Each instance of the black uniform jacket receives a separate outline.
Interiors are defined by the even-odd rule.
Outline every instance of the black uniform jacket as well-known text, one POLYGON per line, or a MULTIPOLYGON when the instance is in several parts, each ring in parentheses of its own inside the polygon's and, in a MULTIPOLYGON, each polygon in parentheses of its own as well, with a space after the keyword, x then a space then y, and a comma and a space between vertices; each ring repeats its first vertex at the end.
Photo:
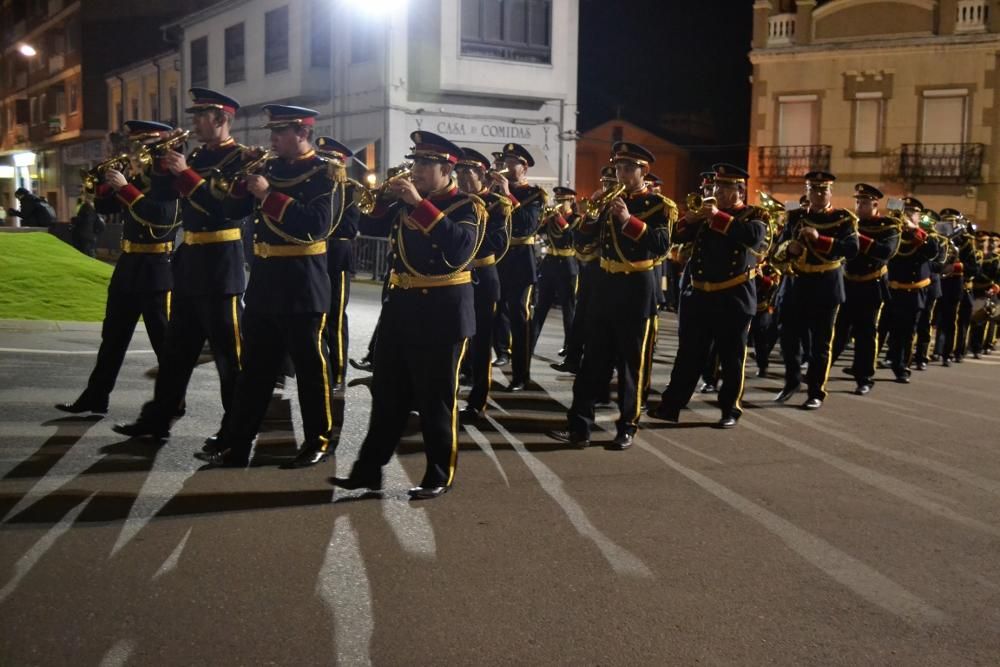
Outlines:
POLYGON ((509 290, 515 291, 524 286, 535 283, 537 270, 533 242, 525 243, 533 238, 539 228, 541 212, 547 202, 547 195, 541 188, 524 183, 511 186, 511 199, 513 206, 511 217, 511 246, 498 268, 502 283, 509 290))
POLYGON ((303 313, 324 313, 329 311, 331 299, 326 240, 333 230, 333 208, 339 209, 343 200, 344 183, 332 181, 329 161, 311 151, 294 160, 270 159, 262 175, 269 181, 270 191, 257 208, 254 237, 255 258, 245 299, 247 309, 270 314, 303 313))
POLYGON ((443 191, 429 195, 415 207, 399 201, 388 203, 381 200, 370 216, 361 215, 360 226, 361 234, 389 238, 391 273, 383 304, 379 329, 406 343, 418 345, 447 343, 452 344, 475 334, 474 294, 468 266, 479 250, 486 228, 485 204, 478 197, 462 193, 454 186, 443 191))
POLYGON ((193 150, 187 160, 189 168, 176 177, 175 186, 182 198, 182 216, 185 242, 176 250, 174 261, 175 290, 179 293, 198 295, 225 295, 242 293, 245 288, 244 249, 239 232, 242 220, 253 212, 253 199, 232 180, 247 158, 245 148, 231 138, 217 146, 204 145, 193 150), (208 242, 212 237, 208 233, 215 233, 216 237, 233 238, 224 241, 208 242))
POLYGON ((98 186, 95 204, 98 212, 105 214, 122 213, 122 254, 117 261, 109 287, 111 291, 127 293, 158 292, 170 290, 173 286, 171 263, 172 249, 176 231, 181 221, 181 205, 173 186, 173 176, 161 168, 158 160, 149 171, 130 179, 128 184, 116 193, 107 185, 98 186))
POLYGON ((803 253, 790 262, 795 275, 784 301, 788 305, 806 305, 831 306, 844 303, 846 297, 842 261, 853 259, 859 252, 859 241, 857 229, 857 216, 844 209, 831 208, 823 211, 794 210, 788 214, 787 221, 778 242, 775 258, 779 263, 791 260, 786 251, 791 241, 798 240, 804 247, 803 253), (800 238, 800 230, 806 227, 815 228, 820 235, 814 241, 800 238))
POLYGON ((577 244, 588 234, 599 244, 601 272, 595 275, 594 296, 594 312, 614 313, 626 318, 648 318, 657 311, 657 292, 659 288, 652 268, 655 261, 666 254, 670 244, 671 227, 677 216, 677 206, 669 199, 645 188, 623 197, 631 217, 623 224, 612 218, 607 210, 602 211, 595 220, 582 220, 577 244))
POLYGON ((852 298, 861 298, 861 292, 872 292, 871 296, 881 301, 888 297, 887 263, 899 250, 901 234, 901 223, 894 218, 883 216, 870 219, 860 220, 858 229, 859 251, 857 255, 845 263, 845 279, 852 298))
POLYGON ((689 261, 690 281, 685 288, 685 295, 695 295, 703 303, 735 309, 749 315, 756 314, 757 299, 755 279, 759 260, 766 252, 768 230, 767 215, 764 210, 753 206, 743 206, 737 209, 723 210, 705 220, 686 223, 681 219, 677 224, 673 242, 693 242, 692 254, 689 261))

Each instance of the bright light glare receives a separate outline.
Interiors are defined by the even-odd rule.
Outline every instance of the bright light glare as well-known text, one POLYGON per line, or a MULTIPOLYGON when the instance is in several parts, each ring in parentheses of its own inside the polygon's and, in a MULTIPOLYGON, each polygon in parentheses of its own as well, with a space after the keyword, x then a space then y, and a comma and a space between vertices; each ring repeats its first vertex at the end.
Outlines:
POLYGON ((377 178, 376 174, 372 173, 368 173, 365 178, 366 182, 369 187, 374 187, 377 182, 377 178))
POLYGON ((16 173, 15 167, 7 165, 0 165, 0 179, 13 179, 16 173))
POLYGON ((344 0, 349 5, 356 11, 372 17, 383 17, 397 11, 405 10, 408 0, 344 0))
POLYGON ((37 53, 36 49, 28 44, 23 44, 19 46, 18 50, 23 56, 30 57, 34 57, 37 53))
POLYGON ((23 152, 13 154, 13 162, 16 167, 26 167, 33 166, 36 161, 36 154, 32 152, 23 152))

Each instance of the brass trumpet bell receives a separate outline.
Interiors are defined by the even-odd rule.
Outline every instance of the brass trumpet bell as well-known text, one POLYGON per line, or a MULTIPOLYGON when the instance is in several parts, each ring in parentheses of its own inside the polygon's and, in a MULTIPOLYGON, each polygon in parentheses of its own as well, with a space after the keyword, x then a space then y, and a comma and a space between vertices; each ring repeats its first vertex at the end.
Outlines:
POLYGON ((375 209, 378 198, 388 196, 388 185, 401 178, 407 178, 412 174, 412 169, 408 166, 403 166, 390 171, 396 171, 382 182, 382 184, 371 188, 356 188, 354 191, 354 203, 358 208, 360 212, 366 215, 370 215, 375 209))
POLYGON ((698 193, 689 193, 686 198, 686 206, 689 211, 694 212, 699 212, 717 203, 716 197, 705 197, 698 193))

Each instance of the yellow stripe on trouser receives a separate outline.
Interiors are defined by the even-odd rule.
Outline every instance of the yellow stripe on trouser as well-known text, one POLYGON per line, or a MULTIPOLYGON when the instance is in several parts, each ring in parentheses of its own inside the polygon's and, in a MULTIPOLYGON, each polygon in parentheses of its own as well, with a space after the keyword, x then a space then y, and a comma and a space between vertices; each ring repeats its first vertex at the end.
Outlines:
MULTIPOLYGON (((321 361, 324 392, 324 404, 326 415, 326 433, 332 429, 332 416, 330 396, 330 388, 327 361, 322 349, 323 337, 323 333, 325 328, 327 315, 323 313, 318 330, 317 343, 317 350, 321 361)), ((325 452, 329 442, 328 438, 321 435, 320 438, 322 445, 321 450, 325 452)))
MULTIPOLYGON (((744 353, 740 367, 740 385, 736 396, 734 408, 742 414, 741 400, 744 392, 745 380, 745 366, 749 348, 749 344, 744 347, 744 353)), ((752 323, 746 327, 748 336, 752 323)))
POLYGON ((526 375, 530 377, 530 372, 532 345, 531 300, 534 285, 530 285, 528 288, 524 305, 525 321, 525 341, 526 363, 526 375))
POLYGON ((457 405, 459 385, 459 377, 462 364, 468 343, 468 339, 463 339, 462 348, 456 365, 452 396, 453 397, 451 411, 451 455, 450 455, 448 476, 446 486, 450 486, 452 484, 456 467, 458 450, 457 441, 457 405))
POLYGON ((166 293, 166 313, 167 321, 169 321, 171 317, 171 311, 172 291, 168 290, 166 293))
POLYGON ((338 375, 335 381, 338 385, 343 381, 345 364, 343 348, 343 319, 345 308, 344 302, 346 277, 346 272, 341 272, 341 281, 338 305, 337 339, 338 353, 338 375))
POLYGON ((872 360, 872 367, 877 369, 877 362, 879 354, 879 343, 878 345, 879 336, 878 331, 882 313, 884 308, 884 303, 880 303, 876 316, 875 322, 874 341, 873 347, 874 351, 874 356, 872 360))
POLYGON ((635 414, 631 420, 631 425, 636 425, 641 415, 642 403, 641 397, 643 389, 645 370, 645 359, 647 351, 648 340, 650 332, 652 318, 648 318, 645 327, 643 340, 640 349, 640 354, 638 370, 638 376, 636 384, 636 398, 635 396, 636 407, 635 414))
POLYGON ((652 356, 657 344, 659 324, 659 318, 657 314, 652 317, 652 329, 645 360, 645 380, 644 384, 641 388, 643 398, 647 397, 651 382, 652 356))
MULTIPOLYGON (((828 345, 827 356, 828 357, 825 371, 820 388, 820 392, 826 393, 826 386, 832 361, 832 348, 834 336, 832 331, 828 345)), ((837 316, 839 313, 840 305, 838 304, 835 309, 833 316, 833 321, 835 324, 837 316)))
POLYGON ((241 340, 239 328, 238 315, 238 296, 233 296, 232 301, 232 315, 234 336, 235 348, 238 369, 242 370, 241 340))
MULTIPOLYGON (((492 371, 493 363, 487 363, 487 386, 485 402, 488 402, 492 383, 492 371)), ((494 301, 492 309, 492 314, 490 319, 491 327, 494 320, 495 320, 498 304, 494 301)), ((484 402, 483 408, 484 410, 486 406, 484 402)), ((489 351, 486 355, 489 356, 489 351)), ((476 369, 473 370, 474 374, 476 369)), ((491 344, 490 348, 492 348, 491 344)))

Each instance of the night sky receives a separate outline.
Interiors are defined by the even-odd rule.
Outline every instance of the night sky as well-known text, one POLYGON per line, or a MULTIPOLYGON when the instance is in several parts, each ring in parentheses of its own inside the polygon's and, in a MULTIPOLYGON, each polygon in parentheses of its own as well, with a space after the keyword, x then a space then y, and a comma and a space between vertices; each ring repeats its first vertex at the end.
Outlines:
POLYGON ((751 67, 747 56, 752 38, 752 0, 581 0, 579 95, 579 128, 582 132, 618 116, 619 109, 622 118, 691 149, 696 169, 716 161, 731 161, 745 166, 749 124, 751 67), (697 139, 662 124, 661 114, 706 111, 714 125, 716 139, 697 139))

